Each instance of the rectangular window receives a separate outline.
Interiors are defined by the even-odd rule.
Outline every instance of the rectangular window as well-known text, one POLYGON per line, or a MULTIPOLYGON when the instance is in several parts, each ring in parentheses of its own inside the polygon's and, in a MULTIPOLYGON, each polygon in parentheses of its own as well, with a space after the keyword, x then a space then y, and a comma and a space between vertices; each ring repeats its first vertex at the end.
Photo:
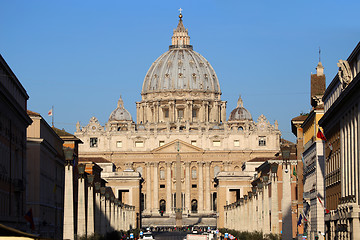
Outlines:
POLYGON ((159 141, 159 146, 163 146, 165 143, 165 141, 159 141))
POLYGON ((135 141, 135 147, 140 148, 140 147, 144 147, 144 142, 142 141, 135 141))
POLYGON ((181 109, 179 110, 178 111, 178 118, 181 119, 184 117, 184 111, 185 110, 181 109))
POLYGON ((192 111, 192 117, 195 118, 197 117, 197 111, 198 110, 194 109, 192 111))
POLYGON ((264 136, 260 136, 259 139, 259 146, 266 146, 266 137, 264 136))
POLYGON ((95 138, 90 138, 90 147, 94 148, 97 147, 98 147, 98 138, 94 137, 95 138))
POLYGON ((122 148, 122 141, 117 141, 116 144, 117 149, 118 148, 122 148))
POLYGON ((169 118, 169 110, 168 109, 164 109, 164 116, 165 118, 169 118))
POLYGON ((197 188, 197 184, 192 184, 192 188, 197 188))
POLYGON ((234 147, 239 147, 240 145, 239 140, 234 140, 234 147))
POLYGON ((213 140, 213 146, 216 147, 221 146, 221 144, 220 140, 213 140))
POLYGON ((165 186, 166 185, 162 184, 161 183, 160 188, 165 188, 165 186))
POLYGON ((191 145, 196 146, 196 140, 191 140, 191 145))

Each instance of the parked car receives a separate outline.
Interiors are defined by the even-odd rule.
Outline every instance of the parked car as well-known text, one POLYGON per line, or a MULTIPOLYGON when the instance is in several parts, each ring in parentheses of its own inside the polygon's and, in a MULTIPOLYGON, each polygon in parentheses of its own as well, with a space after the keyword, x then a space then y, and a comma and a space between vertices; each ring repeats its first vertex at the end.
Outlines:
POLYGON ((153 236, 151 232, 146 232, 143 234, 143 238, 141 239, 154 239, 153 236))

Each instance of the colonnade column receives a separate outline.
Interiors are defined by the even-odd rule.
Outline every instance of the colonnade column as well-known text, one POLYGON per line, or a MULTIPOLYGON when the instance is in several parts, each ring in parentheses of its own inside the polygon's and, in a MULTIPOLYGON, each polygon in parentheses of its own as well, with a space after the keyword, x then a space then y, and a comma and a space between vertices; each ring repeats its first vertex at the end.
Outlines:
MULTIPOLYGON (((101 233, 101 199, 100 190, 97 190, 95 193, 95 226, 95 232, 100 233, 101 233)), ((98 182, 96 183, 94 183, 99 185, 98 188, 100 188, 100 183, 98 182)))
POLYGON ((198 184, 199 182, 198 191, 198 211, 199 213, 203 213, 204 207, 204 195, 203 178, 203 162, 201 161, 199 162, 198 163, 198 184))
POLYGON ((271 232, 277 234, 279 233, 279 221, 278 202, 277 181, 277 178, 276 173, 272 173, 271 180, 271 224, 271 232))
POLYGON ((270 220, 269 213, 270 215, 269 208, 269 187, 268 182, 265 182, 264 185, 264 223, 263 232, 268 234, 269 232, 270 234, 270 220))
POLYGON ((80 176, 80 177, 78 180, 78 207, 77 226, 77 236, 85 236, 86 234, 86 211, 85 206, 86 208, 85 201, 85 180, 84 176, 80 176))
POLYGON ((281 203, 282 209, 282 233, 283 239, 292 239, 292 221, 291 200, 291 178, 290 174, 291 170, 291 165, 286 163, 282 164, 282 175, 283 179, 282 190, 282 205, 281 203))
POLYGON ((171 212, 172 200, 171 202, 172 194, 172 188, 171 169, 172 163, 170 162, 166 162, 166 212, 167 214, 171 214, 172 210, 171 212))
POLYGON ((71 165, 72 159, 72 157, 70 160, 66 160, 65 172, 64 199, 64 213, 63 234, 63 238, 66 239, 74 239, 74 205, 73 188, 74 184, 73 179, 73 166, 71 165))
POLYGON ((190 166, 191 162, 185 162, 185 208, 188 214, 189 213, 191 212, 191 208, 190 203, 191 205, 190 186, 190 166))
POLYGON ((145 163, 146 169, 146 212, 149 213, 151 212, 151 174, 150 163, 148 162, 145 163))
POLYGON ((154 162, 153 165, 153 172, 154 176, 153 183, 153 214, 156 213, 154 214, 158 213, 159 209, 159 203, 158 199, 159 187, 158 180, 159 182, 158 173, 158 168, 159 164, 158 162, 154 162))
MULTIPOLYGON (((95 231, 94 218, 94 190, 93 183, 91 182, 88 187, 88 195, 87 214, 87 232, 88 236, 92 235, 95 231)), ((94 177, 93 175, 89 175, 88 178, 92 178, 92 181, 94 177)))
POLYGON ((210 187, 211 182, 210 177, 210 166, 211 162, 206 162, 205 165, 205 205, 205 210, 208 214, 210 212, 211 208, 211 204, 210 187))

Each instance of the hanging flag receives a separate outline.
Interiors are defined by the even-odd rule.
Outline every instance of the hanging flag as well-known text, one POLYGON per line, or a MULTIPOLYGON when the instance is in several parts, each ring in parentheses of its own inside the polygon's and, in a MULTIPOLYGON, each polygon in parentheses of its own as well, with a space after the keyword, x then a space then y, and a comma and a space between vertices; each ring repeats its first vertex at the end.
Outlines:
POLYGON ((48 116, 52 116, 53 114, 53 108, 51 108, 48 112, 48 116))
POLYGON ((322 132, 320 128, 318 128, 317 138, 319 138, 323 140, 324 141, 326 141, 327 140, 325 136, 322 132))
POLYGON ((297 223, 298 226, 301 226, 302 222, 302 215, 301 213, 297 223))
POLYGON ((294 165, 293 171, 293 175, 296 177, 297 177, 297 173, 294 165))
POLYGON ((30 207, 30 210, 26 213, 24 217, 26 220, 27 221, 30 223, 30 226, 32 230, 35 230, 35 227, 33 219, 32 209, 30 207))
POLYGON ((324 209, 325 213, 330 213, 330 212, 324 205, 319 196, 317 196, 318 199, 321 205, 324 209))

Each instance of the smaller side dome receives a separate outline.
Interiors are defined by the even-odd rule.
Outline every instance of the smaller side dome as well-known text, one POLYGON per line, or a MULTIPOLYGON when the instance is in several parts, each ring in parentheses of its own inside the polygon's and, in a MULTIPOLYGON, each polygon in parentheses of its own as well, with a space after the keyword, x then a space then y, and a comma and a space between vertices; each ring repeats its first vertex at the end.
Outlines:
POLYGON ((118 101, 117 108, 110 114, 109 121, 132 121, 132 118, 130 114, 124 107, 123 101, 121 97, 121 95, 118 101))
POLYGON ((240 95, 238 101, 237 106, 231 113, 229 117, 229 121, 250 120, 252 120, 252 117, 249 111, 243 107, 243 102, 241 98, 241 96, 240 95))

